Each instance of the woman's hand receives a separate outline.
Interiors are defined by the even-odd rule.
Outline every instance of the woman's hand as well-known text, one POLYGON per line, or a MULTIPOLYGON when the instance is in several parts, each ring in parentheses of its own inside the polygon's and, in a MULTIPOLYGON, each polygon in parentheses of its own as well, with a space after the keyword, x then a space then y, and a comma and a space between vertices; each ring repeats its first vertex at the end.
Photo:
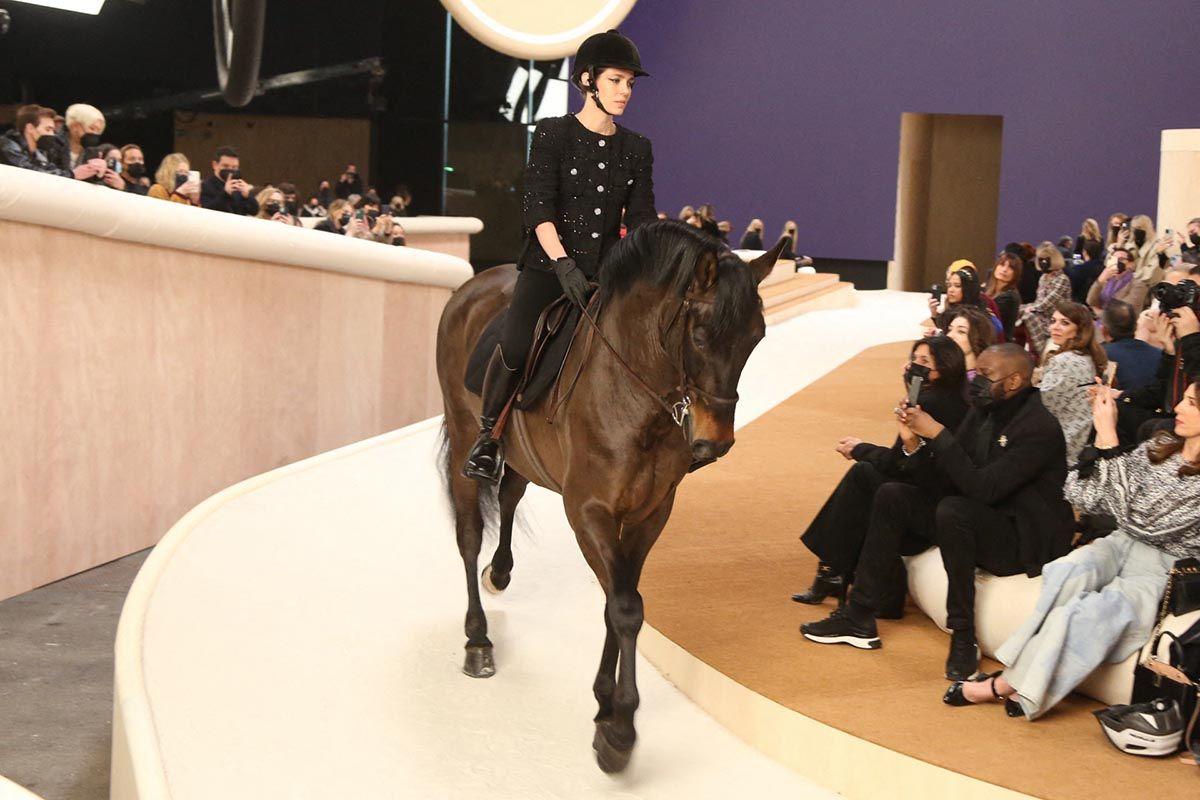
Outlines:
POLYGON ((187 199, 194 204, 199 203, 200 187, 200 182, 189 180, 177 187, 173 192, 187 199))
POLYGON ((1177 339, 1199 332, 1200 332, 1200 322, 1192 308, 1185 306, 1175 310, 1174 315, 1169 318, 1169 323, 1177 339))
POLYGON ((928 301, 928 306, 931 318, 935 318, 938 314, 940 309, 940 300, 930 297, 928 301))
POLYGON ((1154 336, 1165 353, 1169 355, 1175 355, 1175 350, 1174 342, 1175 338, 1175 330, 1171 318, 1159 310, 1154 314, 1153 321, 1153 330, 1154 336))
POLYGON ((852 454, 853 449, 858 445, 863 443, 863 440, 855 437, 844 437, 838 440, 835 450, 847 460, 854 460, 852 454))
POLYGON ((1095 386, 1088 389, 1091 396, 1093 424, 1096 431, 1095 447, 1099 449, 1106 449, 1115 447, 1120 443, 1117 431, 1118 409, 1112 391, 1097 377, 1095 386))
POLYGON ((1115 263, 1105 267, 1097 277, 1096 282, 1102 286, 1119 273, 1115 264, 1115 263))

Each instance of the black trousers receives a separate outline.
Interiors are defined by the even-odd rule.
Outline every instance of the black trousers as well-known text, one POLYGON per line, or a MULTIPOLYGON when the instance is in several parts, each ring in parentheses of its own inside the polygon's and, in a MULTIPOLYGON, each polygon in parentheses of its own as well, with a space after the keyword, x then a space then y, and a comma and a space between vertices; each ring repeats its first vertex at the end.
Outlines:
POLYGON ((910 484, 886 483, 878 490, 872 509, 871 522, 860 558, 850 602, 857 608, 876 613, 890 602, 895 572, 902 569, 901 554, 920 541, 938 545, 948 578, 947 627, 954 631, 974 632, 975 571, 977 566, 997 576, 1015 575, 1023 571, 1020 555, 1020 537, 1013 520, 982 503, 957 495, 939 498, 910 484))
POLYGON ((541 312, 563 294, 557 274, 526 266, 519 272, 510 306, 502 329, 500 342, 505 364, 511 369, 520 369, 524 367, 532 341, 535 327, 541 312))

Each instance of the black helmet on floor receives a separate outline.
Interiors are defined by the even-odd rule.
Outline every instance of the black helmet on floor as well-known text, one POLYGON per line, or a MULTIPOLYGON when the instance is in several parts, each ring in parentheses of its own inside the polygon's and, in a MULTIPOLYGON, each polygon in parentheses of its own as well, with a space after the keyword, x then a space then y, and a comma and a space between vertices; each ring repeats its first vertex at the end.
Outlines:
POLYGON ((1136 755, 1159 756, 1171 755, 1178 751, 1182 744, 1184 724, 1178 704, 1174 701, 1155 700, 1150 702, 1131 705, 1116 705, 1093 712, 1107 737, 1114 746, 1123 752, 1136 755))
POLYGON ((630 70, 637 76, 649 76, 642 66, 638 50, 634 43, 615 29, 611 29, 605 32, 594 34, 582 42, 576 54, 571 77, 571 83, 582 90, 581 75, 585 71, 594 77, 594 73, 603 68, 617 68, 630 70))

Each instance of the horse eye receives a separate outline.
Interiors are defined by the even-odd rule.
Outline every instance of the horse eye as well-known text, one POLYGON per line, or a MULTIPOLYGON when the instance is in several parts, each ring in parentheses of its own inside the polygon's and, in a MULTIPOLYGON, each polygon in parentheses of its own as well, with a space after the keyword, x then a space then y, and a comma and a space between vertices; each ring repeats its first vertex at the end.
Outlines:
POLYGON ((706 328, 702 327, 696 327, 693 331, 692 335, 693 341, 698 348, 703 348, 707 346, 708 342, 708 333, 706 328))

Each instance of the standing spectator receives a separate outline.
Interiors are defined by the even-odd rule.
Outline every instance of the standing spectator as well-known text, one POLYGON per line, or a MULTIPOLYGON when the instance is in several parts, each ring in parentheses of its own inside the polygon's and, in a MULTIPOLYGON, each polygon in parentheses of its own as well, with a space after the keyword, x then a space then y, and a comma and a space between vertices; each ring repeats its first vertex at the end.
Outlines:
MULTIPOLYGON (((106 121, 99 109, 87 104, 73 104, 66 109, 64 133, 67 142, 71 169, 76 169, 84 160, 84 151, 89 148, 94 148, 101 144, 100 136, 105 132, 106 121)), ((95 176, 89 175, 81 180, 95 176)))
POLYGON ((992 298, 997 308, 997 314, 1004 331, 1006 341, 1013 341, 1021 300, 1018 288, 1021 284, 1023 267, 1022 259, 1014 253, 1002 252, 998 257, 985 287, 985 294, 992 298))
POLYGON ((1164 247, 1160 247, 1161 243, 1157 238, 1152 219, 1146 215, 1137 215, 1130 221, 1130 233, 1135 251, 1134 275, 1150 288, 1162 280, 1167 260, 1164 247))
POLYGON ((1129 215, 1119 212, 1110 215, 1108 227, 1106 227, 1104 245, 1106 253, 1115 245, 1120 237, 1121 231, 1128 228, 1129 215))
POLYGON ((1134 337, 1138 314, 1131 305, 1113 298, 1106 306, 1102 315, 1102 329, 1106 340, 1102 346, 1110 362, 1117 364, 1116 385, 1124 391, 1136 391, 1153 382, 1161 360, 1162 350, 1134 337))
POLYGON ((1099 313, 1114 299, 1128 303, 1140 312, 1145 307, 1150 286, 1136 277, 1133 269, 1135 256, 1132 251, 1118 248, 1113 251, 1108 265, 1098 275, 1087 295, 1087 304, 1099 313))
POLYGON ((342 235, 350 223, 352 216, 352 208, 349 202, 343 199, 337 199, 329 206, 326 218, 317 224, 313 229, 342 235))
POLYGON ((200 206, 201 181, 191 179, 189 161, 183 153, 172 153, 164 157, 155 173, 155 182, 148 191, 148 197, 195 206, 200 206))
POLYGON ((139 145, 135 144, 126 144, 120 148, 120 156, 122 168, 122 176, 125 182, 125 188, 127 192, 144 196, 148 194, 150 183, 147 176, 144 155, 139 145))
POLYGON ((1102 257, 1103 249, 1102 243, 1097 239, 1087 239, 1083 243, 1079 262, 1071 264, 1065 268, 1065 272, 1071 283, 1072 301, 1080 303, 1086 303, 1092 285, 1104 268, 1104 261, 1102 257))
POLYGON ((240 169, 240 159, 236 150, 228 145, 217 148, 211 165, 213 174, 202 182, 200 202, 204 208, 235 214, 253 216, 258 213, 258 203, 250 194, 254 187, 242 179, 240 169))
POLYGON ((1070 280, 1063 274, 1065 263, 1060 250, 1049 242, 1042 242, 1037 249, 1035 255, 1039 278, 1036 298, 1034 302, 1022 305, 1019 314, 1019 322, 1024 325, 1029 343, 1039 360, 1049 338, 1049 325, 1055 309, 1059 303, 1070 300, 1071 294, 1070 280))
POLYGON ((358 173, 356 165, 352 164, 348 164, 345 170, 340 176, 335 191, 337 197, 343 199, 349 198, 353 194, 363 195, 363 186, 361 178, 358 173))
POLYGON ((12 129, 0 137, 0 163, 19 168, 28 169, 62 177, 72 177, 71 173, 64 165, 61 144, 54 134, 54 119, 55 113, 52 109, 36 105, 26 105, 18 108, 12 129))
POLYGON ((762 234, 764 227, 763 220, 755 218, 751 220, 740 242, 739 249, 760 251, 765 249, 763 243, 762 234))
POLYGON ((1095 328, 1090 310, 1082 304, 1066 301, 1059 304, 1053 313, 1050 328, 1050 339, 1057 348, 1046 353, 1039 387, 1044 405, 1059 420, 1066 443, 1067 465, 1075 464, 1091 432, 1091 402, 1088 387, 1094 384, 1094 379, 1102 375, 1107 364, 1107 357, 1095 337, 1095 328))
POLYGON ((1087 218, 1083 222, 1079 236, 1075 238, 1073 254, 1082 258, 1085 257, 1085 249, 1087 241, 1094 241, 1099 245, 1099 249, 1102 253, 1104 246, 1103 238, 1100 231, 1098 223, 1094 218, 1087 218))
POLYGON ((256 195, 256 202, 258 206, 257 218, 297 226, 301 225, 298 219, 288 212, 285 198, 286 196, 281 189, 271 186, 267 186, 256 195))

